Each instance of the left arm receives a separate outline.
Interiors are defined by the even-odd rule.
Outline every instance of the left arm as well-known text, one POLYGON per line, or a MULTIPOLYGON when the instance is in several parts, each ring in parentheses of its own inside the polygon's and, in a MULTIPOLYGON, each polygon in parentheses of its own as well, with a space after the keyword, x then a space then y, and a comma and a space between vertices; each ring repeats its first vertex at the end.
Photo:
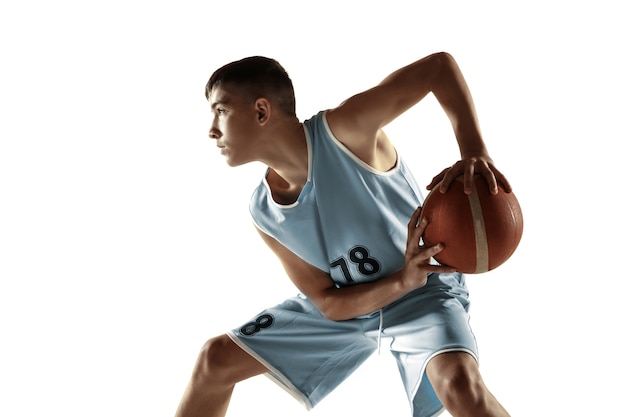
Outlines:
POLYGON ((259 229, 257 229, 262 238, 268 246, 279 258, 288 276, 294 284, 318 309, 326 317, 331 320, 347 320, 382 308, 412 291, 425 285, 429 272, 446 273, 454 272, 454 268, 443 265, 430 264, 430 259, 444 248, 441 244, 429 247, 420 244, 420 240, 428 224, 428 219, 420 219, 421 207, 414 212, 407 226, 407 241, 405 253, 405 263, 402 269, 375 281, 338 288, 328 273, 306 262, 275 239, 259 229))

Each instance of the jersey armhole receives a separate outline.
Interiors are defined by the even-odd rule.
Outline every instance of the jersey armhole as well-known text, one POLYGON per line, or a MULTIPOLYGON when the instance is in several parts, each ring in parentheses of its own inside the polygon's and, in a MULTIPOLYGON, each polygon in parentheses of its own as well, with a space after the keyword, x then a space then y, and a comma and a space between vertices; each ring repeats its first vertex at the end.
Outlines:
POLYGON ((386 171, 382 171, 374 168, 365 162, 357 156, 345 145, 335 137, 328 123, 326 116, 327 111, 324 111, 322 115, 323 126, 328 136, 337 147, 354 162, 360 167, 373 174, 381 176, 391 176, 398 172, 401 163, 401 159, 395 147, 393 147, 397 161, 392 169, 386 171))

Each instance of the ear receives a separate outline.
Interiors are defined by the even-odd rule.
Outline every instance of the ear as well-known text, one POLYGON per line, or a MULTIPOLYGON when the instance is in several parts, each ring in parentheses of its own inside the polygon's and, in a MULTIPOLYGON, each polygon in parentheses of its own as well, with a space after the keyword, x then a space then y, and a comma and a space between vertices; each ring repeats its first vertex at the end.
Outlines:
POLYGON ((257 118, 260 125, 266 125, 269 120, 271 116, 272 110, 271 104, 266 98, 260 98, 255 101, 255 110, 257 114, 257 118))

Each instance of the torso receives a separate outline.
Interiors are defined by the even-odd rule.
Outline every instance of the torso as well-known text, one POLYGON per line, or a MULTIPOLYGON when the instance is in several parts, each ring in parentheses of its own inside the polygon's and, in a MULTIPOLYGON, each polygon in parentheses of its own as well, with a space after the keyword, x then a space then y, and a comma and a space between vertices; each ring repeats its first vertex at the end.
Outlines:
MULTIPOLYGON (((304 185, 290 187, 277 171, 268 169, 261 184, 256 188, 250 203, 250 208, 253 219, 258 228, 308 263, 328 273, 338 286, 372 281, 399 269, 403 265, 406 242, 406 223, 423 200, 418 186, 406 166, 392 147, 393 159, 383 146, 377 151, 378 159, 365 162, 334 136, 324 118, 324 113, 320 112, 306 123, 307 143, 309 152, 310 179, 304 185)), ((379 142, 384 144, 389 139, 380 131, 379 142)), ((306 165, 302 160, 299 165, 306 165)))
MULTIPOLYGON (((348 149, 368 165, 378 171, 385 172, 394 168, 397 163, 397 155, 391 142, 384 131, 378 130, 376 140, 376 145, 373 151, 368 155, 361 150, 352 148, 342 142, 348 149)), ((299 184, 293 185, 288 182, 272 169, 269 170, 266 180, 272 192, 272 197, 276 203, 283 205, 288 205, 296 202, 306 182, 308 166, 303 166, 298 176, 305 179, 299 184)))

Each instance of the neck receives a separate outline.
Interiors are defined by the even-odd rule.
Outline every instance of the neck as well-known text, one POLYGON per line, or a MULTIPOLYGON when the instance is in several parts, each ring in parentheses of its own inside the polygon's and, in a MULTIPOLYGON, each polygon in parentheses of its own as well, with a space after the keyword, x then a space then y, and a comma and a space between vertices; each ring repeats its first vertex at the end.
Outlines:
POLYGON ((269 151, 263 161, 267 165, 288 184, 288 188, 301 187, 306 183, 308 175, 308 149, 303 125, 298 122, 289 125, 282 129, 280 134, 271 139, 272 143, 267 147, 269 151))
POLYGON ((308 179, 308 148, 303 125, 296 120, 296 123, 291 123, 278 131, 276 135, 270 139, 266 147, 268 151, 262 160, 270 169, 267 179, 276 201, 287 204, 296 200, 308 179))

